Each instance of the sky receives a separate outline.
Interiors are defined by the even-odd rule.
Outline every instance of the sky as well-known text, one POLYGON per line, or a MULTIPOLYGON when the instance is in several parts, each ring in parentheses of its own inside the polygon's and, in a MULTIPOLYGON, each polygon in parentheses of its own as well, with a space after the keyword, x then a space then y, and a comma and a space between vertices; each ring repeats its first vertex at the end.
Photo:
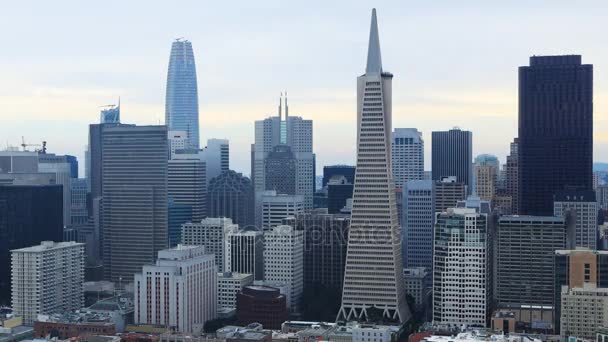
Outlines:
POLYGON ((120 95, 122 123, 163 124, 165 87, 171 41, 182 36, 192 42, 197 66, 202 146, 208 137, 230 139, 231 169, 250 174, 249 150, 254 138, 254 121, 276 114, 280 92, 288 91, 290 114, 314 121, 314 148, 319 172, 325 164, 354 163, 356 148, 356 79, 365 69, 371 9, 377 8, 384 71, 393 72, 393 127, 414 127, 424 132, 426 169, 430 169, 431 131, 459 127, 473 132, 474 154, 493 153, 504 162, 511 141, 517 134, 517 71, 533 55, 582 54, 584 63, 594 64, 594 162, 608 162, 608 2, 604 0, 579 2, 556 0, 527 1, 445 0, 419 1, 261 1, 107 1, 90 2, 57 0, 53 1, 4 1, 0 13, 0 148, 20 145, 22 137, 33 145, 47 140, 48 152, 78 155, 82 168, 89 124, 99 122, 99 106, 115 103, 120 95))

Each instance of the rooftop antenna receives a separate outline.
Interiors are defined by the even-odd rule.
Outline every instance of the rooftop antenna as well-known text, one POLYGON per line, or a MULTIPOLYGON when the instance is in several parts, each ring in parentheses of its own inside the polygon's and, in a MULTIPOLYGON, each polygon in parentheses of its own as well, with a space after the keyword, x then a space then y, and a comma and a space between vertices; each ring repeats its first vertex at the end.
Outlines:
POLYGON ((287 91, 285 91, 285 121, 289 120, 288 119, 288 106, 287 91))
POLYGON ((279 104, 278 111, 279 121, 283 120, 282 119, 282 100, 283 94, 282 92, 280 93, 279 104))

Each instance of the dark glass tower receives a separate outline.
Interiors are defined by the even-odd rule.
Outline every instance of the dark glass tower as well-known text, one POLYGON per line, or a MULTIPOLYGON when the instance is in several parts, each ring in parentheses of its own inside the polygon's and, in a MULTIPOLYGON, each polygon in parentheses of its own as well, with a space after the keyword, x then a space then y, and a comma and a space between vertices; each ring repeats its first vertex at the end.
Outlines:
POLYGON ((191 42, 181 39, 177 39, 172 45, 167 77, 165 123, 170 131, 182 131, 187 133, 188 141, 188 147, 194 149, 199 149, 199 128, 198 93, 196 71, 194 56, 191 42))
POLYGON ((558 191, 568 188, 592 189, 593 77, 593 65, 581 64, 581 55, 568 56, 534 56, 530 58, 530 66, 519 67, 519 202, 521 214, 540 215, 553 215, 553 195, 558 191))
POLYGON ((10 273, 11 267, 10 250, 38 245, 44 240, 59 242, 63 239, 63 191, 61 185, 21 185, 17 186, 9 185, 0 187, 0 304, 10 304, 11 281, 10 273))
POLYGON ((455 128, 448 131, 440 131, 432 132, 432 180, 441 180, 445 177, 456 176, 456 181, 464 183, 467 187, 467 192, 471 194, 473 185, 472 164, 473 160, 472 155, 472 132, 460 130, 459 128, 455 128))
POLYGON ((207 209, 208 217, 225 217, 229 218, 241 228, 253 225, 254 217, 254 197, 253 186, 251 180, 241 174, 231 170, 222 173, 221 175, 210 180, 207 192, 207 209))

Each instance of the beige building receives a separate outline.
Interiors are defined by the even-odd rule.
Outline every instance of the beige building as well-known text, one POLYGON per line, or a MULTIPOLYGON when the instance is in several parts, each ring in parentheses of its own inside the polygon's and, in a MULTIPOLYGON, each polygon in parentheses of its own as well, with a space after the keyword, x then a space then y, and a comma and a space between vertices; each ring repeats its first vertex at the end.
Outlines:
POLYGON ((475 187, 477 195, 479 196, 481 200, 492 201, 494 197, 495 193, 496 184, 497 176, 497 171, 495 166, 486 164, 476 164, 474 169, 475 177, 475 187))
POLYGON ((560 332, 562 336, 574 336, 578 338, 594 339, 601 326, 608 326, 608 288, 597 288, 593 283, 584 283, 583 287, 571 288, 563 285, 561 295, 561 330, 560 332))

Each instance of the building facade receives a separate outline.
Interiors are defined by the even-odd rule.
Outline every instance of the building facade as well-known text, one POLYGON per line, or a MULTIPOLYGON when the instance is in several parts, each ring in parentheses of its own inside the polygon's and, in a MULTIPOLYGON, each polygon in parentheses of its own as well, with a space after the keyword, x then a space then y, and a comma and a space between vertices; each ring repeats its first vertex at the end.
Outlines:
POLYGON ((210 180, 207 192, 207 212, 209 217, 225 217, 230 219, 241 227, 247 227, 254 224, 254 195, 252 183, 250 179, 234 171, 230 170, 223 173, 219 176, 210 180))
POLYGON ((217 305, 218 309, 227 308, 236 309, 236 296, 246 286, 252 285, 254 280, 252 274, 246 274, 227 272, 220 273, 218 275, 218 284, 217 305))
POLYGON ((167 178, 167 194, 175 203, 192 207, 192 222, 198 222, 207 216, 206 171, 205 162, 200 159, 197 154, 176 154, 174 158, 168 161, 167 178))
POLYGON ((225 266, 224 271, 229 272, 234 272, 252 274, 255 280, 264 280, 264 235, 262 231, 258 231, 253 229, 242 229, 236 232, 232 231, 228 232, 226 244, 225 266))
POLYGON ((182 225, 182 242, 184 245, 197 246, 204 246, 207 253, 215 254, 215 263, 218 268, 218 272, 226 272, 227 238, 229 233, 234 233, 238 232, 238 225, 232 223, 232 220, 228 218, 206 218, 197 223, 189 222, 182 225))
POLYGON ((465 183, 457 181, 456 177, 446 177, 438 181, 433 182, 434 209, 434 213, 447 211, 448 208, 455 207, 458 202, 466 199, 467 195, 467 187, 465 183))
POLYGON ((413 180, 422 180, 424 176, 424 143, 421 132, 414 128, 395 128, 392 135, 392 143, 391 150, 393 175, 395 182, 395 187, 399 188, 403 188, 408 181, 413 180))
POLYGON ((477 196, 486 201, 493 201, 497 191, 497 186, 500 167, 499 162, 497 157, 492 155, 484 154, 476 157, 474 167, 475 190, 477 196))
POLYGON ((575 214, 575 233, 576 239, 575 241, 576 247, 586 247, 592 249, 597 249, 598 231, 598 205, 596 201, 596 193, 591 190, 586 191, 561 191, 556 193, 554 197, 554 216, 563 216, 566 210, 572 210, 575 214))
POLYGON ((291 195, 279 194, 274 191, 265 191, 262 197, 262 230, 270 230, 274 227, 282 224, 283 219, 300 214, 304 213, 305 208, 304 197, 300 195, 291 195))
POLYGON ((402 226, 403 264, 405 268, 412 268, 423 267, 430 273, 433 266, 433 247, 435 215, 435 209, 433 191, 433 181, 429 180, 413 180, 405 183, 403 191, 403 215, 402 226))
POLYGON ((473 179, 472 132, 460 130, 459 128, 455 128, 448 131, 440 131, 432 132, 432 180, 440 180, 445 177, 455 176, 458 181, 464 183, 468 188, 468 194, 472 193, 474 184, 473 179))
POLYGON ((206 165, 207 185, 214 178, 229 170, 229 141, 226 139, 207 139, 207 145, 200 153, 203 161, 205 161, 206 165))
POLYGON ((84 244, 75 242, 64 242, 42 241, 40 245, 11 250, 12 307, 15 315, 23 317, 25 324, 31 325, 37 318, 37 314, 46 314, 59 313, 82 308, 84 304, 83 288, 84 278, 84 244))
POLYGON ((519 142, 518 146, 519 162, 519 201, 521 214, 536 215, 551 215, 553 211, 553 197, 557 191, 564 190, 568 187, 575 187, 585 190, 592 190, 593 117, 593 66, 589 64, 582 64, 580 54, 566 56, 530 56, 530 65, 519 67, 519 142))
POLYGON ((192 333, 197 329, 202 327, 205 322, 216 318, 217 312, 217 271, 213 255, 207 254, 203 246, 187 246, 179 245, 175 248, 159 251, 157 260, 155 264, 142 266, 141 273, 134 274, 134 303, 135 307, 134 318, 135 324, 142 324, 164 326, 175 332, 192 333))

